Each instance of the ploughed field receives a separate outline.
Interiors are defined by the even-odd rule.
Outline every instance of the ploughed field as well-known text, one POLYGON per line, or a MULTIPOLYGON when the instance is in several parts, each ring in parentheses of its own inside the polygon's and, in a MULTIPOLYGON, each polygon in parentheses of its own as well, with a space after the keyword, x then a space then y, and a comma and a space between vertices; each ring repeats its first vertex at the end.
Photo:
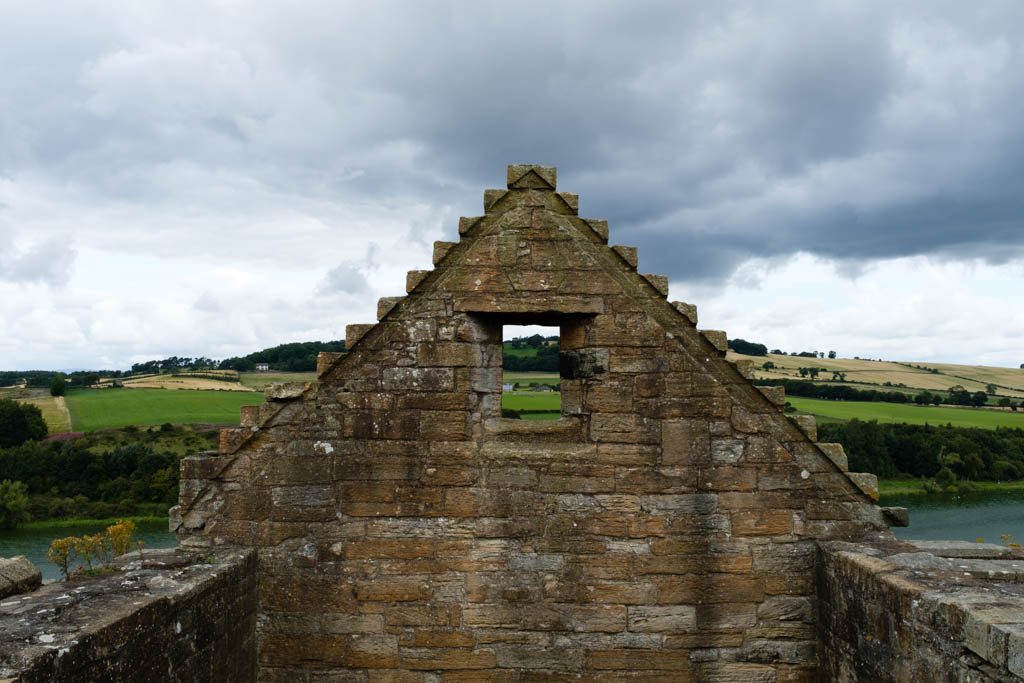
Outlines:
POLYGON ((756 379, 805 379, 799 375, 799 368, 822 368, 816 384, 836 384, 829 381, 833 372, 843 372, 847 376, 844 384, 859 389, 900 390, 916 393, 921 391, 944 392, 954 385, 960 385, 970 392, 985 391, 988 384, 997 385, 997 395, 1019 399, 1024 397, 1024 369, 987 366, 977 366, 911 361, 883 361, 841 358, 814 358, 774 354, 763 356, 749 356, 730 352, 726 355, 730 360, 745 359, 754 362, 756 379), (770 363, 775 366, 765 370, 764 363, 770 363))

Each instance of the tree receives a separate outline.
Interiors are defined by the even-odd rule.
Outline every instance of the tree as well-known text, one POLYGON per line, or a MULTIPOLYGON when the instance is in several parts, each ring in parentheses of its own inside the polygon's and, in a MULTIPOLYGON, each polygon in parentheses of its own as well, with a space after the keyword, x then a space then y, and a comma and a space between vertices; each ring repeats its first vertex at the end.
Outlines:
POLYGON ((1011 406, 1011 401, 1008 397, 1004 397, 999 399, 998 404, 1001 407, 1007 408, 1011 406))
POLYGON ((828 358, 831 359, 835 359, 837 356, 836 351, 832 350, 831 349, 828 353, 828 358))
POLYGON ((971 395, 970 402, 972 406, 979 407, 984 406, 987 402, 988 398, 988 394, 983 391, 978 391, 971 395))
POLYGON ((52 379, 50 386, 50 392, 51 396, 59 397, 65 395, 66 385, 66 381, 63 375, 59 374, 52 379))
POLYGON ((3 480, 0 484, 0 528, 9 529, 16 528, 19 524, 27 519, 28 498, 27 487, 20 481, 3 480))
POLYGON ((765 361, 767 362, 763 363, 762 368, 767 371, 767 370, 771 370, 775 368, 776 367, 773 361, 765 361))
POLYGON ((990 395, 995 395, 998 388, 995 384, 990 383, 986 385, 986 392, 990 395))
POLYGON ((40 409, 34 405, 21 403, 8 399, 0 399, 0 448, 6 448, 19 445, 30 440, 40 440, 46 437, 47 428, 40 409))
POLYGON ((740 354, 755 356, 766 356, 769 352, 765 345, 747 341, 743 339, 734 339, 727 342, 728 348, 740 354))

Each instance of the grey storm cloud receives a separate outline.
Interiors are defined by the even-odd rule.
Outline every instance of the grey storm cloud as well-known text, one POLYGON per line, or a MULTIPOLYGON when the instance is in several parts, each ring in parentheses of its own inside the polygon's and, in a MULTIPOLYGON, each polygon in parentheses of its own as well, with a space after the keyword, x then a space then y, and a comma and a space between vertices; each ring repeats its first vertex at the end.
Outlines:
MULTIPOLYGON (((615 241, 639 245, 643 266, 681 280, 720 280, 746 259, 806 252, 851 263, 916 254, 1007 259, 1024 248, 1024 193, 1019 192, 1024 160, 1024 5, 992 1, 983 13, 963 3, 591 3, 519 3, 386 3, 382 4, 193 5, 194 15, 175 6, 140 8, 133 3, 99 16, 86 4, 62 8, 59 20, 31 7, 0 23, 0 56, 9 67, 1 77, 0 177, 42 176, 73 191, 77 201, 192 205, 230 215, 248 185, 286 205, 294 201, 386 202, 393 197, 478 211, 481 187, 500 184, 506 162, 558 164, 561 188, 580 193, 582 214, 610 219, 615 241), (204 180, 182 180, 192 168, 204 168, 204 180), (223 177, 240 178, 229 192, 216 184, 223 177)), ((365 289, 365 276, 351 263, 330 270, 320 289, 351 292, 365 289)))

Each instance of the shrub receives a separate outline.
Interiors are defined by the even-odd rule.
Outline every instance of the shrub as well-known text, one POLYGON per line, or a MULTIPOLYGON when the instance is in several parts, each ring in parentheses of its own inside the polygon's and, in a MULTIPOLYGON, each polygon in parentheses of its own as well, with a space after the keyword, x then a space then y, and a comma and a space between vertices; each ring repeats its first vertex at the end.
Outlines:
POLYGON ((79 537, 68 537, 52 541, 47 554, 49 561, 58 566, 64 579, 83 568, 80 563, 74 571, 69 570, 73 559, 84 562, 86 571, 92 571, 94 561, 102 567, 108 566, 113 558, 124 554, 133 548, 141 550, 143 546, 143 541, 132 541, 136 525, 130 520, 119 519, 103 532, 79 537))

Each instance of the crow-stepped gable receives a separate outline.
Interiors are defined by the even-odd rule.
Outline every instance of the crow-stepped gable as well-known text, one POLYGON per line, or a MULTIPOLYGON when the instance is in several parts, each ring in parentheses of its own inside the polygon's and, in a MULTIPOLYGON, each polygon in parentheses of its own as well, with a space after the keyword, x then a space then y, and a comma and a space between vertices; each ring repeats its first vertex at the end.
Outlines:
POLYGON ((977 544, 897 541, 886 526, 906 522, 906 510, 878 507, 876 478, 847 471, 847 458, 838 444, 817 443, 814 419, 784 415, 782 390, 752 385, 749 366, 727 362, 725 333, 698 330, 695 306, 669 301, 667 277, 638 273, 636 248, 610 245, 607 222, 579 217, 577 195, 557 191, 555 168, 517 164, 508 168, 507 189, 484 192, 484 216, 459 220, 459 243, 436 242, 433 270, 409 272, 406 296, 380 299, 377 323, 347 327, 347 354, 321 354, 316 383, 270 387, 263 406, 243 410, 240 428, 222 431, 219 451, 184 459, 179 504, 170 514, 180 549, 121 561, 122 573, 77 586, 56 583, 0 604, 0 679, 24 681, 138 680, 334 683, 599 683, 660 682, 769 683, 1024 680, 1024 555, 1015 549, 977 544), (524 323, 560 327, 561 419, 537 422, 502 418, 502 325, 524 323))
POLYGON ((507 189, 484 192, 484 216, 460 219, 458 243, 436 242, 433 270, 409 272, 406 296, 381 299, 376 324, 348 326, 346 355, 322 357, 315 385, 272 389, 264 406, 244 412, 242 428, 224 431, 220 453, 186 461, 178 519, 182 544, 246 545, 260 549, 260 668, 279 681, 309 671, 364 672, 373 680, 536 680, 530 676, 583 676, 582 680, 682 680, 703 674, 722 680, 800 680, 816 666, 814 568, 817 539, 859 539, 886 529, 885 514, 874 505, 875 477, 848 473, 841 446, 815 443, 814 421, 785 417, 780 390, 756 387, 726 358, 724 333, 697 330, 695 307, 669 301, 667 277, 638 273, 636 248, 610 245, 607 222, 577 216, 578 196, 556 190, 555 168, 517 164, 508 168, 507 189), (501 418, 501 327, 504 323, 559 325, 562 351, 562 418, 548 423, 501 418))

